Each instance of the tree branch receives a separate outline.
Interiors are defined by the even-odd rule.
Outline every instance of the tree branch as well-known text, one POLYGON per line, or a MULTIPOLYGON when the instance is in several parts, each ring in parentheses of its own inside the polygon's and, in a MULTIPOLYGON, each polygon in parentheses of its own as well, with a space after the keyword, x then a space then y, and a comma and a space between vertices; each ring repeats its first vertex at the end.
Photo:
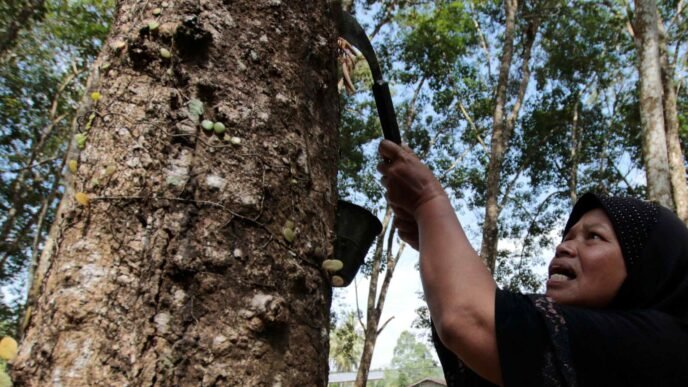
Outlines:
POLYGON ((25 170, 32 169, 41 165, 47 164, 52 162, 58 159, 60 157, 54 157, 49 159, 48 159, 35 163, 35 164, 19 168, 6 170, 0 169, 0 173, 13 173, 20 172, 25 170))
POLYGON ((415 90, 410 102, 409 103, 409 107, 406 114, 404 128, 407 133, 411 131, 412 124, 415 119, 416 115, 416 109, 417 99, 424 84, 427 78, 424 76, 420 80, 418 85, 415 90))
POLYGON ((469 123, 475 134, 476 138, 481 145, 483 149, 486 154, 489 154, 489 150, 481 137, 480 137, 478 129, 474 122, 469 115, 466 110, 462 102, 459 102, 459 106, 461 111, 465 118, 469 123))
POLYGON ((386 320, 377 332, 377 336, 378 335, 382 332, 389 322, 395 318, 396 317, 392 316, 386 320))
POLYGON ((357 319, 361 327, 361 328, 364 332, 366 331, 366 327, 362 319, 362 312, 359 305, 357 283, 356 279, 354 277, 354 288, 355 292, 356 308, 357 319))
POLYGON ((684 4, 683 0, 679 0, 676 7, 676 11, 674 15, 670 21, 668 25, 668 30, 671 30, 678 20, 681 15, 682 17, 682 13, 684 5, 684 4))
POLYGON ((488 75, 488 79, 492 83, 491 62, 491 55, 486 40, 479 23, 476 17, 476 13, 474 8, 472 2, 468 2, 471 13, 471 18, 477 31, 480 40, 481 46, 486 56, 487 62, 488 75))
POLYGON ((384 306, 385 301, 388 289, 392 279, 395 269, 397 263, 400 258, 403 251, 405 249, 406 243, 402 241, 397 252, 393 258, 390 253, 393 240, 393 236, 396 232, 396 228, 394 226, 390 232, 390 236, 388 239, 388 252, 387 269, 380 292, 378 303, 376 307, 376 311, 378 320, 384 306))

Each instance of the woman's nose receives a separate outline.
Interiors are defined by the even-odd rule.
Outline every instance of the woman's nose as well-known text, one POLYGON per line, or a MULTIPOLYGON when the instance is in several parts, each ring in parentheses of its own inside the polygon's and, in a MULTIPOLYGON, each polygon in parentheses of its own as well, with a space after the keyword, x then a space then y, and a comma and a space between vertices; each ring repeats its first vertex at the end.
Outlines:
POLYGON ((571 257, 575 256, 575 244, 574 242, 569 240, 570 241, 564 241, 562 242, 556 247, 555 252, 555 257, 559 258, 560 257, 571 257))

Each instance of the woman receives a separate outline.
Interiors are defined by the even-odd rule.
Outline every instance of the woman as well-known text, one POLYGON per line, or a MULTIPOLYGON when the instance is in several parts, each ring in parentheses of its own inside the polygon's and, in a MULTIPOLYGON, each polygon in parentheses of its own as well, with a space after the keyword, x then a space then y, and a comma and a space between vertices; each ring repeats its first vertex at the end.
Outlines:
POLYGON ((434 325, 433 335, 448 385, 460 386, 688 386, 688 229, 670 210, 634 199, 606 198, 587 193, 576 204, 565 227, 563 240, 557 247, 549 268, 546 294, 526 296, 498 289, 490 273, 467 239, 444 191, 429 169, 408 149, 384 140, 378 149, 384 161, 379 166, 400 237, 420 252, 420 271, 427 302, 434 325))

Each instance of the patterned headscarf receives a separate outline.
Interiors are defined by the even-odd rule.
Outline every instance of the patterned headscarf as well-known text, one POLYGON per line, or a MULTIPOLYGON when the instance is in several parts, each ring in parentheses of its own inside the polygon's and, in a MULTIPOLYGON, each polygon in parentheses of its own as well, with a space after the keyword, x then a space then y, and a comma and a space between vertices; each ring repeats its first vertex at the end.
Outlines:
POLYGON ((669 210, 656 204, 631 198, 599 196, 589 193, 582 196, 576 204, 565 227, 564 234, 587 212, 596 208, 604 210, 612 224, 620 244, 628 275, 616 297, 609 307, 618 309, 644 308, 657 310, 670 314, 683 320, 688 320, 688 229, 678 217, 669 210))

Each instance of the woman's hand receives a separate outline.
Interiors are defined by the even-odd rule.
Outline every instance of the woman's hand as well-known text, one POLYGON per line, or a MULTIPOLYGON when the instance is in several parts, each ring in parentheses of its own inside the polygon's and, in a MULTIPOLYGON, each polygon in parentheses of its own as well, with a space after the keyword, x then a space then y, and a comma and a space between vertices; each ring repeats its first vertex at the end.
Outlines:
POLYGON ((399 237, 413 248, 417 250, 419 249, 419 244, 418 225, 414 217, 400 208, 392 208, 395 214, 393 223, 397 230, 399 237))
POLYGON ((428 167, 424 165, 408 147, 401 147, 390 141, 384 139, 379 145, 379 152, 384 160, 378 166, 378 171, 383 175, 381 181, 387 192, 387 199, 395 214, 395 224, 402 239, 414 248, 418 250, 418 228, 416 220, 416 210, 423 204, 435 198, 447 195, 428 167))
POLYGON ((388 140, 383 140, 379 147, 379 152, 383 159, 377 169, 382 175, 381 181, 387 192, 387 200, 397 214, 401 214, 403 219, 409 217, 416 218, 416 210, 424 203, 436 197, 446 196, 445 191, 428 167, 423 164, 418 158, 407 146, 401 147, 388 140))
POLYGON ((428 167, 423 164, 408 147, 401 147, 385 139, 379 146, 379 152, 384 161, 377 167, 382 176, 382 183, 387 190, 387 199, 396 215, 395 222, 403 239, 416 248, 420 247, 420 271, 428 307, 442 342, 474 371, 484 378, 496 384, 501 385, 501 372, 498 355, 495 330, 495 299, 496 285, 491 274, 469 242, 443 189, 428 167))

